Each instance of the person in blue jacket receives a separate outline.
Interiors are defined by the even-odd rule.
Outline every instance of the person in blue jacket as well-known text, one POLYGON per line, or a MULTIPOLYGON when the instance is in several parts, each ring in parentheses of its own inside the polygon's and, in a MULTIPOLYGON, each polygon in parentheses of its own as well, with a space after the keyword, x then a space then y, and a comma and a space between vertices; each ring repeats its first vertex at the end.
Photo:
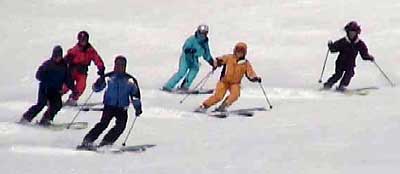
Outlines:
POLYGON ((114 70, 97 79, 91 88, 96 92, 100 92, 107 86, 103 99, 104 108, 101 119, 86 135, 83 140, 82 144, 76 148, 90 150, 107 145, 112 145, 119 137, 125 129, 128 116, 127 110, 131 101, 135 110, 135 116, 139 117, 142 113, 141 95, 139 87, 136 79, 132 76, 126 73, 126 67, 127 61, 125 57, 121 56, 117 56, 114 61, 114 70), (93 143, 108 126, 112 118, 116 118, 115 125, 104 137, 100 144, 96 147, 93 143))
POLYGON ((31 122, 43 108, 47 105, 47 109, 40 121, 38 125, 45 126, 49 126, 57 113, 62 107, 62 88, 64 83, 73 90, 71 91, 76 91, 74 87, 73 81, 69 72, 67 65, 63 59, 63 51, 61 46, 58 45, 53 48, 51 58, 45 61, 38 69, 36 73, 36 79, 40 81, 39 86, 38 96, 37 103, 29 108, 23 115, 19 122, 19 123, 23 124, 27 124, 31 122))
POLYGON ((198 57, 202 57, 215 69, 214 61, 210 53, 209 45, 207 36, 209 31, 209 26, 203 24, 199 25, 194 35, 190 36, 185 42, 182 49, 182 53, 180 57, 178 73, 177 71, 162 88, 162 90, 171 92, 173 91, 178 82, 183 78, 184 78, 179 88, 181 90, 188 90, 194 80, 196 76, 199 71, 199 62, 198 57))

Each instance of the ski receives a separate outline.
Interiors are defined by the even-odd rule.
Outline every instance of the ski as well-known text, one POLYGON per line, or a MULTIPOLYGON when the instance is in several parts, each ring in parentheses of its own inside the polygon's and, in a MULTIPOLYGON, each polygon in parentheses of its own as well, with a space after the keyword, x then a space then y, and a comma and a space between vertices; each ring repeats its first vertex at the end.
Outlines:
MULTIPOLYGON (((53 123, 47 126, 43 126, 38 124, 39 123, 33 123, 35 124, 28 123, 22 124, 17 122, 16 124, 23 126, 25 126, 35 128, 45 129, 55 131, 61 131, 67 129, 67 128, 70 123, 53 123)), ((72 123, 69 129, 79 130, 82 129, 86 129, 88 126, 88 122, 76 122, 72 123)))
MULTIPOLYGON (((232 110, 224 112, 213 111, 211 112, 207 112, 203 113, 206 114, 209 116, 219 118, 226 118, 231 115, 242 116, 246 117, 250 117, 254 116, 255 112, 258 111, 266 111, 268 110, 264 107, 253 107, 255 108, 250 108, 240 109, 232 110)), ((197 112, 195 113, 199 113, 201 112, 197 112)))
MULTIPOLYGON (((343 91, 334 90, 334 92, 340 93, 348 96, 357 95, 364 96, 369 94, 370 92, 370 91, 374 90, 378 90, 380 88, 376 87, 364 87, 360 88, 346 89, 347 90, 343 91)), ((319 91, 333 91, 330 89, 326 89, 323 88, 319 89, 319 91)))
POLYGON ((102 111, 105 109, 102 107, 83 107, 79 108, 79 110, 83 111, 87 111, 85 112, 90 111, 102 111))
POLYGON ((367 95, 369 94, 371 90, 376 90, 380 88, 376 87, 365 87, 363 88, 358 88, 352 89, 348 89, 343 92, 342 93, 346 95, 360 95, 362 96, 367 95))
POLYGON ((143 145, 128 146, 116 147, 117 148, 111 147, 96 147, 98 146, 82 147, 79 146, 75 149, 78 151, 86 151, 99 153, 104 154, 120 154, 126 152, 132 152, 137 153, 144 152, 149 148, 155 147, 157 145, 151 144, 145 144, 143 145))
POLYGON ((193 90, 189 89, 191 90, 178 90, 168 91, 160 89, 162 90, 162 91, 173 94, 211 94, 215 91, 212 89, 205 89, 193 90))

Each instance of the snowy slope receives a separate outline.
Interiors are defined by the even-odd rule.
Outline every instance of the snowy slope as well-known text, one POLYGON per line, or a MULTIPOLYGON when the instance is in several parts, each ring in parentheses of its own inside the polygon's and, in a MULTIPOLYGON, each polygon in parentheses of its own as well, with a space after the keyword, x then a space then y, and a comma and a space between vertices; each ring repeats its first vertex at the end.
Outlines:
MULTIPOLYGON (((351 88, 375 86, 380 88, 365 96, 346 96, 335 93, 316 91, 320 87, 317 83, 326 51, 326 40, 341 38, 344 34, 341 28, 350 20, 358 20, 362 27, 361 36, 380 65, 394 82, 400 81, 400 73, 395 66, 399 64, 397 42, 400 35, 399 13, 400 3, 394 0, 379 1, 343 0, 332 1, 310 0, 255 0, 185 1, 181 0, 153 1, 57 0, 1 0, 0 5, 0 55, 1 59, 0 74, 5 75, 0 80, 0 169, 4 174, 43 173, 229 173, 299 173, 310 174, 325 173, 329 174, 358 173, 398 173, 400 160, 398 155, 400 124, 398 113, 400 94, 399 87, 391 88, 373 64, 359 60, 351 88), (77 152, 73 150, 88 130, 54 131, 18 126, 14 123, 36 99, 37 85, 34 75, 37 67, 50 55, 53 45, 61 44, 66 52, 76 41, 76 32, 86 29, 90 34, 90 40, 104 60, 108 69, 112 68, 113 57, 123 53, 128 59, 128 71, 137 77, 142 88, 144 107, 144 115, 137 120, 133 134, 128 141, 128 145, 155 144, 154 148, 140 154, 96 154, 88 152, 77 152), (210 24, 210 47, 214 56, 230 53, 236 41, 245 41, 249 44, 248 56, 258 74, 263 77, 263 82, 274 107, 273 111, 259 112, 252 118, 233 117, 221 120, 189 112, 204 100, 206 96, 192 96, 183 104, 178 103, 183 96, 163 93, 157 89, 176 71, 181 45, 200 23, 210 24)), ((260 89, 254 84, 244 81, 241 99, 233 105, 232 109, 267 105, 260 89)), ((88 121, 91 127, 100 119, 100 112, 86 112, 80 114, 79 121, 88 121)), ((77 110, 63 109, 56 118, 56 122, 69 122, 77 110)), ((335 55, 330 55, 324 80, 333 72, 335 55)), ((197 81, 209 71, 209 66, 203 63, 197 81)), ((217 72, 208 82, 207 87, 213 88, 218 78, 217 72)), ((91 65, 89 83, 94 80, 96 69, 91 65)), ((101 101, 102 94, 95 94, 91 101, 101 101)), ((125 137, 127 130, 115 144, 120 145, 125 137)), ((87 90, 82 99, 88 96, 87 90)))

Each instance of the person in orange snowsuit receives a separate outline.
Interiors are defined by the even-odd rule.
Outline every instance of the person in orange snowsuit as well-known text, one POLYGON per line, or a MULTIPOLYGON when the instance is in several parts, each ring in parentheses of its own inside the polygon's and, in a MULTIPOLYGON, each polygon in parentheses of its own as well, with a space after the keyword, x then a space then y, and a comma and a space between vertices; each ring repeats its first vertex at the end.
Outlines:
POLYGON ((252 82, 261 82, 261 77, 258 77, 253 69, 251 64, 246 58, 247 49, 247 45, 242 42, 238 42, 235 46, 232 54, 228 54, 221 57, 217 57, 215 62, 218 67, 222 66, 221 76, 219 81, 216 86, 215 93, 201 104, 200 107, 195 110, 195 112, 205 112, 208 108, 221 101, 224 97, 227 91, 229 90, 230 94, 223 102, 220 106, 214 110, 217 111, 225 112, 227 107, 228 107, 238 99, 240 95, 240 87, 241 81, 244 75, 252 82))

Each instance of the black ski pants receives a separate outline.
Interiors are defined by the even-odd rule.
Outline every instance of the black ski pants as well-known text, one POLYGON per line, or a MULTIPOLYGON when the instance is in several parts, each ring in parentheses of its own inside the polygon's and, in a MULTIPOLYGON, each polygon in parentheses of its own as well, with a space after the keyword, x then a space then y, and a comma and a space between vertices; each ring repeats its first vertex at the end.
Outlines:
POLYGON ((354 67, 348 67, 344 66, 336 65, 335 69, 335 73, 330 77, 326 83, 331 86, 335 84, 335 83, 341 79, 339 86, 343 86, 344 87, 348 86, 351 80, 355 73, 354 71, 354 67))
POLYGON ((104 137, 101 143, 100 144, 104 143, 105 144, 113 144, 119 137, 123 132, 126 127, 127 117, 128 119, 127 109, 119 107, 108 106, 106 105, 105 104, 104 108, 100 122, 97 123, 94 128, 91 129, 88 134, 84 137, 84 141, 89 142, 94 142, 99 136, 108 126, 112 118, 116 119, 114 127, 111 129, 109 131, 104 137))
POLYGON ((38 113, 42 111, 42 110, 47 104, 47 109, 42 118, 42 121, 51 121, 53 120, 55 116, 62 107, 62 102, 60 90, 48 88, 43 85, 39 85, 39 87, 37 103, 29 108, 23 115, 24 118, 30 121, 31 121, 36 117, 38 113))

